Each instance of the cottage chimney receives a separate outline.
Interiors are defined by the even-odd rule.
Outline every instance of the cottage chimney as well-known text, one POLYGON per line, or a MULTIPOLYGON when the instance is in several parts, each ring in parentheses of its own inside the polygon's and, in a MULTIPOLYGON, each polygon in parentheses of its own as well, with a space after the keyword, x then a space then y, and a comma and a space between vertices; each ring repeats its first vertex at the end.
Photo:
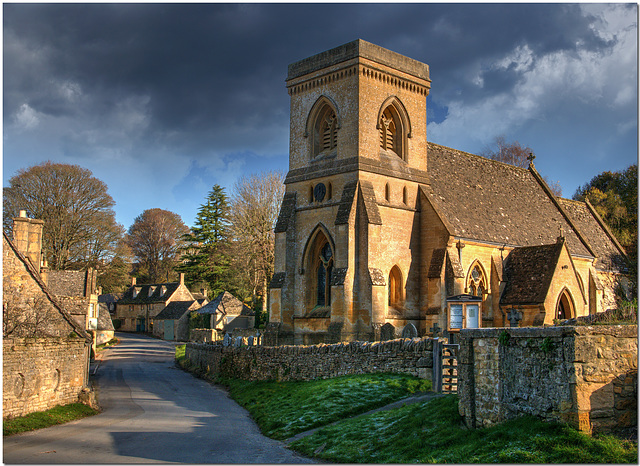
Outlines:
POLYGON ((42 262, 42 234, 44 221, 42 220, 28 218, 25 210, 21 210, 18 218, 13 218, 13 237, 14 243, 19 252, 29 259, 36 270, 40 273, 42 262))
POLYGON ((205 288, 201 288, 201 293, 206 299, 207 295, 207 289, 205 288))
POLYGON ((179 276, 179 281, 180 285, 184 285, 184 273, 180 273, 179 276))
POLYGON ((131 286, 135 286, 136 284, 136 282, 137 280, 135 276, 133 278, 132 276, 131 282, 131 286))

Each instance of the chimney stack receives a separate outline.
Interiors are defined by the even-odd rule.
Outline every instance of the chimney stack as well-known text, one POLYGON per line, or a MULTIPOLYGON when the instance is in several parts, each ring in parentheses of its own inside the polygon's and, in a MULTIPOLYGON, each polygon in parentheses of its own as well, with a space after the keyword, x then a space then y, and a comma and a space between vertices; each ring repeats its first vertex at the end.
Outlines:
POLYGON ((179 276, 179 281, 180 285, 184 285, 184 273, 180 273, 179 276))
POLYGON ((131 286, 135 286, 136 284, 136 282, 137 280, 135 276, 133 278, 132 276, 131 282, 131 286))
POLYGON ((40 273, 42 262, 42 235, 44 220, 32 219, 28 218, 25 210, 21 210, 18 218, 13 218, 13 237, 14 243, 19 252, 29 259, 36 270, 40 273))

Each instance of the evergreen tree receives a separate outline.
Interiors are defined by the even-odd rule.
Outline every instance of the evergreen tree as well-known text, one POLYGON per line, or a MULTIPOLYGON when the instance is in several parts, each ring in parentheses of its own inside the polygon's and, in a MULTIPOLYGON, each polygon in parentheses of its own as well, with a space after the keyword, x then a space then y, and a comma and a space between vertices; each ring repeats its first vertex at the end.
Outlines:
POLYGON ((186 244, 184 248, 183 262, 176 270, 185 274, 185 281, 190 286, 199 282, 207 283, 212 297, 230 288, 228 247, 229 243, 229 207, 227 198, 224 188, 216 184, 208 195, 205 203, 201 205, 194 224, 189 233, 182 237, 186 244))

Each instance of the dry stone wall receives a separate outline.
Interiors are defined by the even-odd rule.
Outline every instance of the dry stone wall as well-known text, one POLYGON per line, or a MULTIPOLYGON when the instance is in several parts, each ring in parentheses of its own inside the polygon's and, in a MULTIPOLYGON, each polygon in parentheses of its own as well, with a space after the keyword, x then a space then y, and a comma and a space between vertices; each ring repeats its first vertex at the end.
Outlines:
POLYGON ((55 406, 78 402, 81 393, 86 384, 88 354, 89 348, 83 338, 4 338, 3 343, 3 419, 11 418, 49 409, 55 406))
POLYGON ((386 342, 367 342, 357 341, 348 343, 268 347, 264 346, 237 347, 218 344, 201 344, 191 343, 186 346, 186 358, 193 365, 214 374, 239 378, 247 380, 309 380, 347 375, 380 372, 403 373, 431 380, 433 361, 433 340, 429 338, 394 339, 386 342))
POLYGON ((579 326, 571 327, 486 329, 464 330, 460 332, 459 381, 459 410, 469 427, 487 426, 524 414, 539 416, 544 419, 566 422, 585 432, 611 431, 637 424, 637 326, 579 326))

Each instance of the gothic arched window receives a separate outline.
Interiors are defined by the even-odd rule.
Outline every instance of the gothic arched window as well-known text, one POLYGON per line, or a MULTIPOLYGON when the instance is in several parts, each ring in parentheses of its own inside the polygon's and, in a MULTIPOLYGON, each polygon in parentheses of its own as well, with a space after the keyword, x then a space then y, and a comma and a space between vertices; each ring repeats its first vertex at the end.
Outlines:
POLYGON ((394 265, 391 270, 389 275, 388 286, 388 294, 389 292, 388 301, 389 307, 397 308, 401 306, 402 300, 402 278, 400 270, 398 266, 394 265))
POLYGON ((316 305, 321 306, 330 306, 331 302, 331 278, 333 266, 333 255, 330 244, 327 241, 321 249, 319 254, 316 272, 317 278, 317 296, 316 305))
POLYGON ((380 153, 388 155, 394 155, 399 157, 403 160, 407 162, 408 138, 411 138, 411 125, 407 111, 401 101, 396 96, 390 96, 381 106, 377 117, 376 126, 379 133, 379 137, 380 153))
POLYGON ((467 285, 468 293, 475 296, 483 297, 484 293, 488 292, 488 287, 485 275, 479 263, 476 262, 472 267, 467 280, 467 285))
POLYGON ((380 146, 384 151, 391 152, 401 157, 402 157, 402 144, 401 125, 398 114, 392 106, 388 106, 383 112, 378 123, 378 126, 380 138, 380 146))
POLYGON ((313 130, 313 156, 316 157, 320 155, 328 155, 337 149, 337 139, 338 121, 334 109, 326 103, 319 111, 316 118, 313 130))

